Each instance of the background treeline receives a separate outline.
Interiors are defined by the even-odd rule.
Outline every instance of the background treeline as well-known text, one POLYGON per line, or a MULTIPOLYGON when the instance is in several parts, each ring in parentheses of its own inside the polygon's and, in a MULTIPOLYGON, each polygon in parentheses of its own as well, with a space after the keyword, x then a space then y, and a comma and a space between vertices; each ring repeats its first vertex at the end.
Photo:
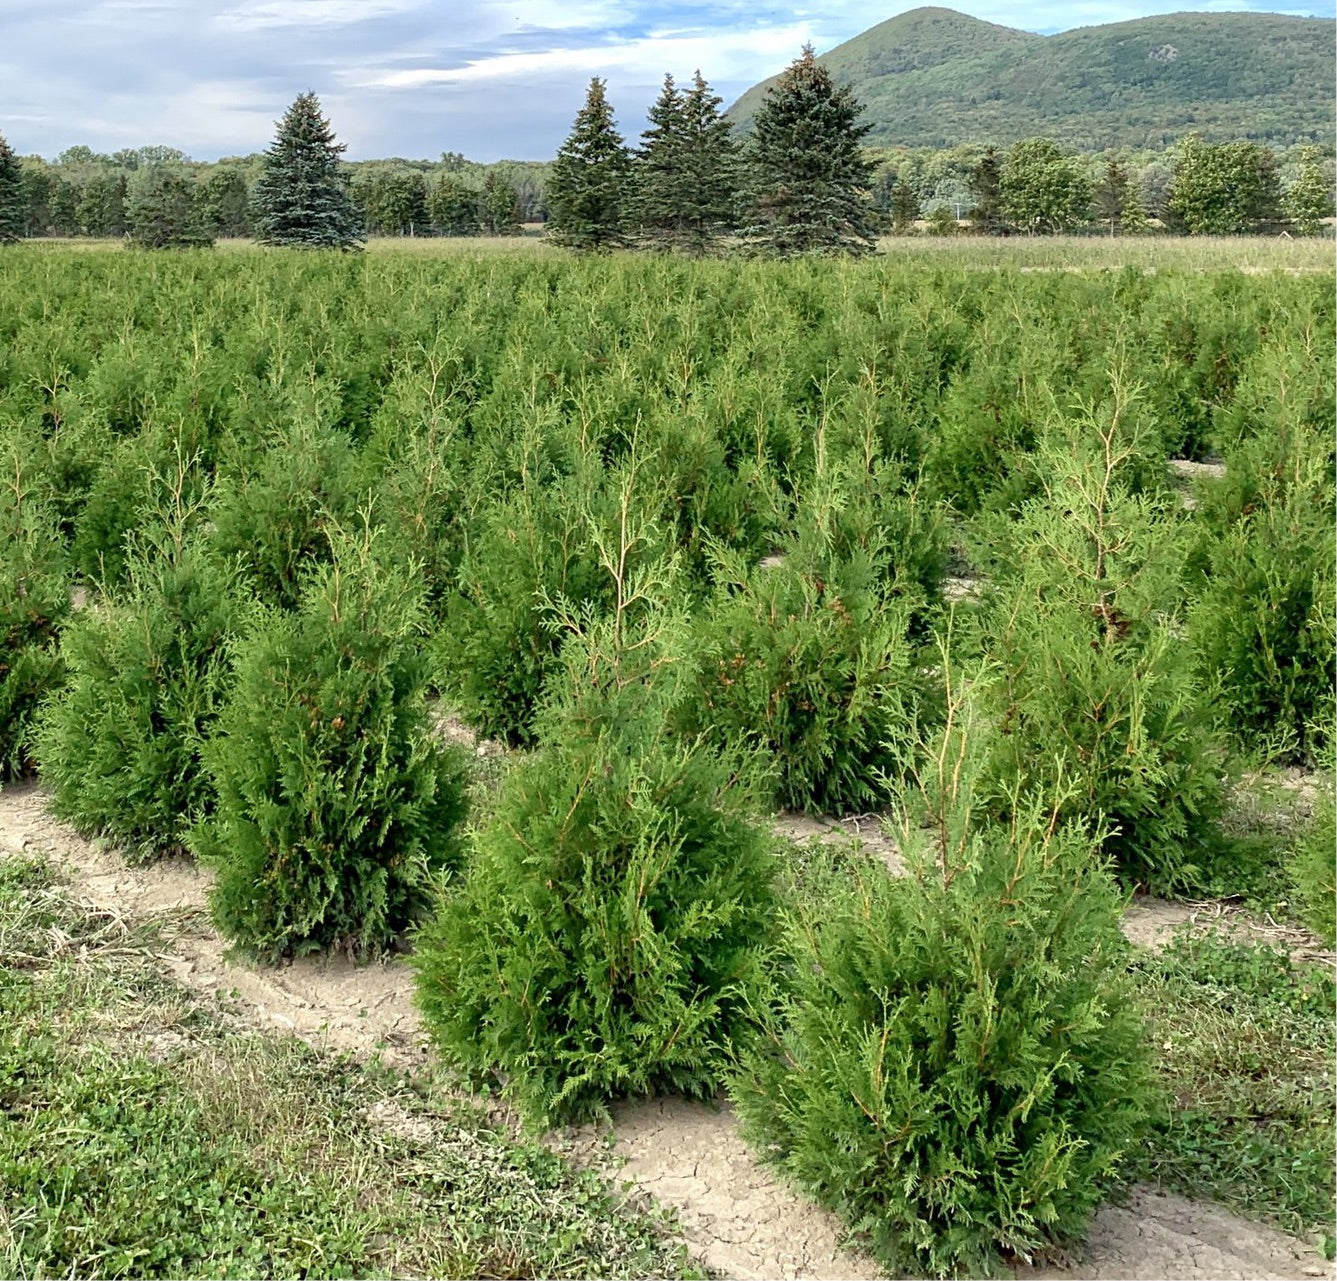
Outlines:
MULTIPOLYGON (((1192 136, 1166 150, 1077 153, 1040 138, 995 151, 984 145, 864 151, 871 168, 865 195, 881 229, 903 233, 952 234, 957 232, 1245 234, 1316 233, 1333 211, 1333 148, 1299 144, 1277 152, 1256 142, 1206 144, 1192 136)), ((141 209, 164 172, 177 178, 201 233, 216 239, 254 235, 253 191, 263 162, 260 155, 201 164, 168 147, 146 147, 104 155, 73 146, 51 162, 30 156, 20 158, 22 194, 17 223, 21 236, 120 238, 131 231, 138 197, 141 209)), ((483 166, 450 152, 437 161, 377 160, 345 164, 351 196, 367 234, 379 236, 517 235, 525 224, 546 223, 551 163, 503 161, 483 166)), ((748 221, 741 209, 732 222, 743 227, 748 221)), ((638 198, 628 186, 627 204, 638 198)))

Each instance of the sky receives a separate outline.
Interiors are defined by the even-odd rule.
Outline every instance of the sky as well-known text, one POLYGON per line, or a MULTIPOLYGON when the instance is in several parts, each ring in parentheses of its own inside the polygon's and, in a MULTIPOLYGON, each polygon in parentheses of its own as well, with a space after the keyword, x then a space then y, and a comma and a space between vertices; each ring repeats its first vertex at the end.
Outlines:
MULTIPOLYGON (((76 143, 104 152, 150 144, 174 146, 203 161, 262 150, 273 136, 275 122, 299 91, 316 90, 351 160, 395 156, 432 159, 449 150, 479 161, 551 158, 569 130, 591 76, 603 75, 624 135, 636 137, 666 71, 685 81, 698 69, 728 104, 751 84, 779 71, 810 41, 819 53, 914 5, 858 0, 815 8, 759 0, 237 0, 0 0, 0 130, 18 153, 53 156, 76 143)), ((1334 18, 1337 0, 1288 0, 965 0, 952 6, 981 19, 1043 33, 1181 10, 1296 12, 1334 18)))

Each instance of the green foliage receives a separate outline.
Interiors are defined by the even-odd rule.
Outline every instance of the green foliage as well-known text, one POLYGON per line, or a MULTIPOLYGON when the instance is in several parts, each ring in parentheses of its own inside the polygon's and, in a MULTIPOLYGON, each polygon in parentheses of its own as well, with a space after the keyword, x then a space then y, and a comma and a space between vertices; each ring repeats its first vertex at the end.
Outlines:
POLYGON ((870 126, 858 122, 863 108, 848 86, 837 86, 827 71, 817 60, 810 45, 806 47, 768 92, 755 118, 746 156, 756 208, 756 225, 747 230, 773 252, 781 255, 813 251, 865 253, 875 248, 877 224, 868 191, 873 167, 860 146, 870 126))
POLYGON ((1324 219, 1333 214, 1333 189, 1329 167, 1324 165, 1317 148, 1309 147, 1302 152, 1300 172, 1283 194, 1282 201, 1284 211, 1299 235, 1314 236, 1322 232, 1324 219))
POLYGON ((221 557, 240 563, 245 584, 264 602, 291 608, 296 605, 302 585, 302 574, 314 563, 327 560, 331 549, 330 528, 351 516, 360 496, 355 454, 343 432, 299 422, 275 434, 249 465, 237 470, 220 486, 213 515, 212 546, 221 557))
POLYGON ((1061 233, 1082 225, 1089 219, 1093 188, 1082 163, 1049 139, 1036 138, 1017 143, 1005 155, 1000 176, 1000 194, 1003 212, 1009 220, 1028 233, 1061 233))
POLYGON ((920 685, 911 633, 913 610, 936 588, 945 553, 942 530, 933 513, 921 510, 914 495, 901 493, 897 468, 883 464, 868 473, 837 465, 820 470, 792 516, 794 532, 780 553, 758 565, 721 553, 715 573, 717 591, 697 627, 696 645, 701 655, 700 692, 688 705, 689 725, 710 742, 761 750, 770 765, 775 802, 782 807, 821 813, 863 812, 885 803, 889 782, 914 754, 919 726, 920 685))
MULTIPOLYGON (((122 237, 127 231, 127 200, 129 193, 129 182, 124 174, 91 179, 83 189, 78 208, 78 217, 83 233, 92 237, 122 237)), ((183 224, 190 229, 190 217, 183 224)), ((208 234, 207 222, 204 233, 208 234)))
POLYGON ((563 673, 540 720, 538 749, 515 766, 502 785, 494 817, 477 833, 465 885, 443 897, 436 919, 417 936, 418 998, 434 1040, 446 1058, 482 1078, 496 1071, 530 1123, 542 1125, 597 1115, 613 1097, 671 1091, 708 1099, 715 1094, 738 1049, 751 1038, 753 1013, 770 999, 769 955, 774 869, 771 840, 749 814, 736 758, 670 732, 692 684, 680 619, 655 613, 640 624, 628 620, 666 585, 662 580, 623 575, 628 544, 619 541, 602 547, 603 566, 618 590, 614 614, 573 633, 563 650, 563 673))
POLYGON ((30 737, 40 701, 60 686, 65 673, 58 646, 59 631, 70 611, 71 575, 49 496, 43 493, 40 475, 15 440, 4 441, 4 479, 0 489, 0 781, 28 772, 32 764, 30 737))
POLYGON ((913 863, 911 877, 894 878, 869 864, 815 902, 805 899, 790 908, 791 989, 766 1049, 752 1056, 734 1089, 746 1135, 804 1189, 838 1213, 896 1275, 908 1267, 935 1276, 980 1276, 1081 1235, 1106 1183, 1137 1144, 1152 1099, 1143 1020, 1126 978, 1119 898, 1093 842, 1080 828, 1055 821, 1061 800, 1016 803, 1010 827, 992 827, 971 813, 970 792, 984 751, 975 740, 985 729, 951 692, 948 727, 935 744, 925 799, 934 839, 907 823, 902 847, 913 863))
POLYGON ((605 82, 596 76, 590 82, 586 100, 554 162, 547 185, 546 199, 549 212, 548 235, 558 244, 584 251, 604 251, 625 245, 628 239, 632 168, 630 154, 614 122, 611 106, 605 97, 605 82))
POLYGON ((200 217, 209 234, 215 237, 237 238, 251 236, 251 204, 249 187, 245 175, 240 169, 221 166, 211 172, 198 193, 200 217))
MULTIPOLYGON (((969 139, 987 139, 1002 147, 1040 133, 1076 149, 1163 147, 1195 128, 1213 142, 1252 137, 1277 147, 1331 140, 1334 102, 1332 68, 1337 57, 1332 19, 1254 12, 1248 14, 1183 12, 1081 27, 1045 36, 992 23, 938 5, 914 8, 871 27, 821 56, 825 69, 868 105, 869 143, 881 147, 951 147, 969 139)), ((751 87, 729 111, 740 129, 747 130, 775 79, 751 87)))
POLYGON ((449 175, 443 175, 428 193, 428 211, 433 226, 440 234, 448 236, 465 236, 479 234, 479 193, 460 179, 449 175))
POLYGON ((972 200, 971 218, 973 230, 978 234, 996 235, 1007 229, 1003 213, 1002 178, 1002 167, 994 149, 990 146, 971 172, 968 189, 972 200))
POLYGON ((1278 220, 1280 193, 1273 155, 1254 142, 1206 144, 1197 133, 1188 135, 1176 152, 1167 209, 1173 225, 1180 226, 1191 234, 1238 234, 1260 230, 1278 220))
POLYGON ((330 123, 322 114, 318 97, 312 91, 298 95, 278 125, 276 137, 264 154, 262 171, 252 191, 254 231, 261 244, 353 250, 361 248, 362 229, 338 160, 346 146, 336 143, 330 123))
POLYGON ((7 141, 0 134, 0 244, 13 243, 26 233, 26 195, 24 190, 21 164, 7 141))
POLYGON ((163 940, 154 931, 72 902, 44 859, 0 857, 0 1157, 0 1272, 6 1276, 157 1277, 391 1276, 698 1277, 661 1212, 631 1206, 591 1170, 577 1170, 538 1143, 522 1143, 425 1071, 408 1080, 379 1066, 315 1052, 291 1035, 246 1030, 168 981, 162 973, 163 940))
POLYGON ((217 812, 191 837, 195 853, 218 868, 211 904, 220 929, 249 951, 271 959, 328 946, 364 957, 387 947, 423 913, 436 877, 455 862, 455 828, 465 808, 461 766, 430 734, 424 695, 428 669, 421 650, 422 603, 414 567, 388 563, 378 537, 369 529, 355 537, 332 533, 333 561, 310 575, 295 613, 260 608, 235 650, 235 683, 204 756, 218 795, 217 812))
POLYGON ((378 166, 360 169, 351 186, 351 197, 357 207, 362 224, 371 234, 394 236, 412 235, 426 232, 430 221, 427 203, 427 188, 423 174, 411 169, 378 166))
POLYGON ((229 682, 226 650, 236 610, 232 577, 210 558, 191 529, 195 513, 186 505, 184 466, 167 500, 174 504, 161 528, 133 540, 126 589, 117 600, 99 602, 74 617, 63 632, 62 650, 69 677, 65 689, 45 706, 36 750, 43 779, 53 790, 53 809, 83 832, 110 834, 130 858, 184 850, 187 833, 212 807, 212 794, 199 759, 229 682))
POLYGON ((1133 1173, 1197 1197, 1210 1196, 1248 1214, 1265 1215, 1297 1235, 1323 1227, 1331 1241, 1335 1197, 1334 1146, 1337 1124, 1332 1079, 1337 992, 1330 967, 1293 960, 1280 949, 1242 944, 1216 934, 1180 936, 1159 955, 1141 961, 1138 985, 1151 1012, 1151 1037, 1158 1046, 1157 1069, 1165 1102, 1133 1173))
POLYGON ((140 247, 153 249, 203 247, 212 246, 213 237, 205 228, 198 208, 194 183, 187 175, 162 166, 137 171, 129 186, 126 211, 131 241, 140 247))
POLYGON ((1298 913, 1305 924, 1330 947, 1337 945, 1337 857, 1337 803, 1334 798, 1333 774, 1329 771, 1317 778, 1315 806, 1311 818, 1296 834, 1287 863, 1287 871, 1298 901, 1298 913))
POLYGON ((738 148, 730 123, 718 114, 722 99, 713 93, 698 71, 688 92, 679 92, 671 76, 666 76, 662 93, 649 110, 650 127, 642 134, 643 143, 635 158, 636 191, 635 218, 650 247, 680 248, 697 255, 707 252, 737 225, 739 170, 738 148))
POLYGON ((908 181, 903 179, 897 182, 893 192, 890 209, 893 233, 899 235, 913 234, 915 228, 915 223, 921 214, 918 196, 908 181))
POLYGON ((508 236, 521 234, 522 217, 516 187, 494 170, 488 172, 478 199, 479 218, 485 234, 496 236, 508 236))
POLYGON ((1003 676, 989 695, 1002 730, 996 746, 997 788, 1005 799, 1018 784, 1024 793, 1064 793, 1063 817, 1110 828, 1104 847, 1124 878, 1165 889, 1193 886, 1204 874, 1221 799, 1220 761, 1205 692, 1180 633, 1179 578, 1185 549, 1182 529, 1155 496, 1139 495, 1129 485, 1146 438, 1134 390, 1116 380, 1106 405, 1085 409, 1070 429, 1051 436, 1041 451, 1044 494, 1025 503, 1014 521, 998 528, 993 550, 995 581, 978 625, 1003 676))
POLYGON ((1214 679, 1223 726, 1242 744, 1251 744, 1286 760, 1309 760, 1330 732, 1334 713, 1334 654, 1337 650, 1337 558, 1332 533, 1337 516, 1333 487, 1334 451, 1329 428, 1316 432, 1293 422, 1280 421, 1230 451, 1226 478, 1204 487, 1194 516, 1199 532, 1195 561, 1201 572, 1187 635, 1205 678, 1214 679))

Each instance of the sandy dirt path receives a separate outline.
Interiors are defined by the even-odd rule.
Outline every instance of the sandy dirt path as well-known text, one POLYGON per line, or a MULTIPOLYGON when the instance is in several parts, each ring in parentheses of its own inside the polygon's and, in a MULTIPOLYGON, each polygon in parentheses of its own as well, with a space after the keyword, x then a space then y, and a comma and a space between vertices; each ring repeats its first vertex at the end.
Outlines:
MULTIPOLYGON (((170 861, 143 868, 129 868, 115 851, 86 840, 49 814, 41 787, 25 783, 0 790, 0 852, 28 852, 49 858, 65 872, 79 898, 132 919, 158 918, 168 929, 165 962, 180 982, 203 995, 216 997, 256 1022, 286 1028, 316 1047, 371 1056, 408 1068, 424 1060, 427 1043, 412 1001, 411 971, 400 961, 357 968, 339 959, 308 959, 272 969, 233 962, 210 925, 205 908, 210 878, 188 862, 170 861)), ((582 1160, 620 1166, 614 1173, 677 1212, 686 1244, 699 1262, 729 1278, 860 1279, 881 1276, 876 1263, 842 1246, 837 1220, 781 1184, 742 1144, 732 1112, 669 1098, 615 1107, 610 1148, 604 1133, 590 1128, 555 1133, 552 1145, 582 1160)), ((1286 1281, 1333 1276, 1333 1268, 1304 1243, 1215 1207, 1139 1188, 1126 1206, 1107 1206, 1097 1214, 1087 1245, 1062 1267, 1017 1272, 1023 1278, 1182 1278, 1186 1281, 1286 1281)), ((868 839, 875 834, 856 824, 822 824, 792 835, 868 839)), ((874 851, 895 867, 895 849, 889 844, 874 851)))

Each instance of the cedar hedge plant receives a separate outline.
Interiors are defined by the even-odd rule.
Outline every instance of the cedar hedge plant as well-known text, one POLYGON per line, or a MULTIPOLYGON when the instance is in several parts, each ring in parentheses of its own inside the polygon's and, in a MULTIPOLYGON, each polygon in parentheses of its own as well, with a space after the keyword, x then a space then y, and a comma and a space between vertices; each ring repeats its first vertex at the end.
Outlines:
POLYGON ((419 1005, 442 1056, 482 1082, 499 1080, 530 1123, 541 1126, 597 1116, 612 1098, 668 1092, 711 1098, 754 1029, 754 1011, 769 1000, 775 865, 771 837, 753 820, 735 759, 670 729, 692 685, 681 620, 654 612, 628 622, 639 593, 619 581, 611 617, 581 624, 562 650, 562 674, 538 720, 538 747, 507 775, 492 819, 476 834, 464 884, 447 887, 436 916, 415 938, 419 1005))
POLYGON ((457 862, 456 829, 466 809, 461 760, 431 738, 424 694, 428 671, 420 631, 424 612, 415 567, 390 561, 376 532, 366 529, 356 535, 333 533, 331 562, 312 571, 293 611, 259 606, 234 649, 235 684, 203 756, 217 794, 217 811, 191 835, 196 854, 218 869, 211 905, 220 930, 247 950, 269 960, 322 948, 338 948, 360 958, 391 946, 428 906, 434 881, 457 862))
POLYGON ((238 611, 234 576, 207 554, 197 539, 175 541, 165 533, 139 541, 128 556, 128 587, 119 599, 98 602, 74 617, 63 632, 62 649, 69 675, 67 687, 45 706, 36 749, 43 779, 52 787, 54 811, 83 832, 111 835, 130 859, 184 850, 188 831, 212 809, 213 792, 199 758, 231 681, 226 652, 238 611))
POLYGON ((1011 824, 998 827, 970 809, 970 779, 983 763, 975 733, 950 720, 938 742, 933 806, 917 815, 935 835, 907 822, 902 839, 914 871, 898 879, 871 863, 832 883, 817 900, 791 903, 788 914, 790 989, 765 1041, 751 1053, 732 1088, 747 1137, 802 1188, 838 1214, 896 1276, 911 1270, 932 1276, 991 1276, 1082 1233, 1107 1181, 1137 1142, 1153 1098, 1143 1022, 1126 975, 1127 947, 1119 931, 1121 900, 1093 840, 1079 825, 1057 823, 1055 808, 1018 797, 1011 824))

